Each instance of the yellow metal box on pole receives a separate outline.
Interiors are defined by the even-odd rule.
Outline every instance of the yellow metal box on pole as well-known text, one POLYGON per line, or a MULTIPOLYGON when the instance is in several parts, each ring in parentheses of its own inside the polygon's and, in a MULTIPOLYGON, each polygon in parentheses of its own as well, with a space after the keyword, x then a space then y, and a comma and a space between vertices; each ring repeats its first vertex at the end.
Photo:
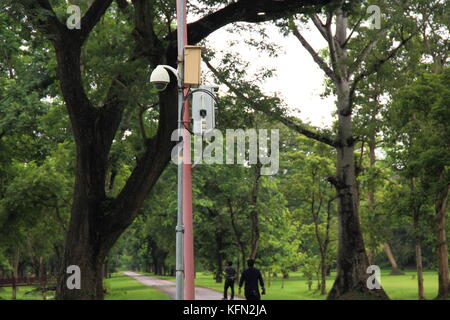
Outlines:
POLYGON ((184 84, 193 87, 198 87, 201 83, 201 54, 202 46, 185 46, 184 55, 184 84))

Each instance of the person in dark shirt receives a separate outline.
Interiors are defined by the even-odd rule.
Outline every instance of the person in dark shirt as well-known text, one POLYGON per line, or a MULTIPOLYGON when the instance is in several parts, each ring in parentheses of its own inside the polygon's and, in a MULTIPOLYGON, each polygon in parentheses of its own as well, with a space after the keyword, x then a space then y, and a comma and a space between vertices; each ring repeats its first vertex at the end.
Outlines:
POLYGON ((239 284, 239 294, 244 283, 245 283, 244 292, 247 300, 259 300, 261 299, 258 285, 258 281, 261 286, 262 293, 264 296, 265 292, 264 282, 260 270, 254 267, 254 261, 255 260, 251 259, 247 261, 248 269, 244 270, 241 277, 239 284))
POLYGON ((224 270, 225 274, 224 297, 223 300, 227 300, 227 294, 228 288, 231 288, 231 296, 230 300, 234 300, 234 283, 236 275, 236 271, 235 270, 232 266, 232 262, 230 260, 224 270))

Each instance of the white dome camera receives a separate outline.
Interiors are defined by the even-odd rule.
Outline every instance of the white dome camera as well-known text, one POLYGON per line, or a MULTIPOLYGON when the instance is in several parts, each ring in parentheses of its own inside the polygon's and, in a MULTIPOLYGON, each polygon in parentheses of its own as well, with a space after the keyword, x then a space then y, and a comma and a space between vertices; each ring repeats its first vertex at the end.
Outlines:
POLYGON ((168 71, 163 66, 159 65, 152 72, 150 77, 150 81, 158 91, 164 91, 167 87, 170 82, 170 77, 168 71))

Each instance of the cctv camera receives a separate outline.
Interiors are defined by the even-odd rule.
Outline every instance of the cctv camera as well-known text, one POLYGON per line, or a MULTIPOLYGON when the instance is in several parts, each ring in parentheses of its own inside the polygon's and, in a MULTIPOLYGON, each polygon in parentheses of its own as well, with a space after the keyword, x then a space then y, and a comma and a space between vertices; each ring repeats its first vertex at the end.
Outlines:
POLYGON ((169 83, 161 82, 154 82, 153 84, 156 90, 159 91, 163 91, 167 88, 168 84, 169 83))
POLYGON ((157 66, 153 71, 150 78, 150 81, 155 87, 158 91, 162 91, 165 90, 170 82, 170 77, 168 71, 162 66, 157 66))

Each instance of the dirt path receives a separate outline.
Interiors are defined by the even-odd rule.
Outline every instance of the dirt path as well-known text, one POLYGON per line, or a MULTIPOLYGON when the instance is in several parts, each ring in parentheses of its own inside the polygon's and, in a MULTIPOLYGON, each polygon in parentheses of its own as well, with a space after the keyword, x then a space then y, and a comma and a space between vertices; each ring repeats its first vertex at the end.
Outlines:
MULTIPOLYGON (((123 273, 133 278, 143 284, 166 293, 175 299, 176 293, 176 287, 174 282, 167 280, 160 279, 148 276, 142 275, 138 273, 128 271, 123 273)), ((196 300, 221 300, 223 297, 223 293, 212 289, 201 287, 196 287, 195 294, 196 300)), ((235 296, 235 300, 243 300, 243 299, 235 296)), ((237 288, 234 289, 237 290, 237 288)))

